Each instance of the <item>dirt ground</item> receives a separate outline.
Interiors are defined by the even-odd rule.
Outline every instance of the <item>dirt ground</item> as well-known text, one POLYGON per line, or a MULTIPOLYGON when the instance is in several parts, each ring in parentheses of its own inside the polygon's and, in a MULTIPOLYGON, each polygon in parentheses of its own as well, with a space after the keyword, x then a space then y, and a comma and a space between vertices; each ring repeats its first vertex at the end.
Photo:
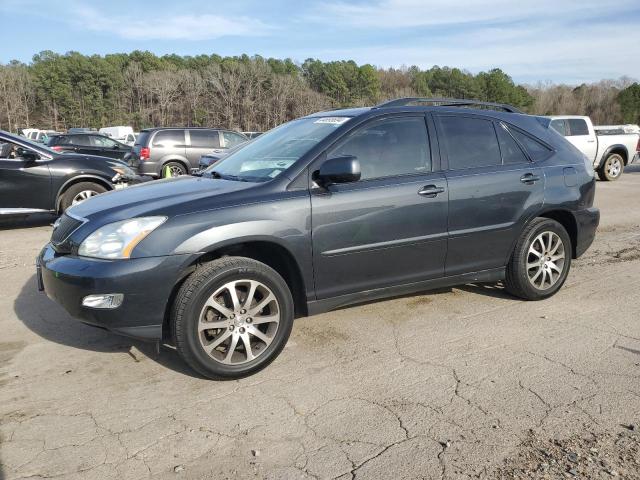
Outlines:
POLYGON ((367 304, 296 321, 291 339, 280 358, 260 374, 238 381, 217 382, 201 379, 182 363, 173 350, 135 342, 80 324, 35 289, 34 258, 51 233, 48 218, 0 225, 0 478, 130 479, 333 478, 397 479, 402 478, 640 478, 640 183, 640 167, 630 167, 617 183, 598 182, 596 202, 603 215, 596 242, 584 257, 575 262, 565 287, 553 298, 532 304, 506 296, 499 286, 468 286, 367 304))

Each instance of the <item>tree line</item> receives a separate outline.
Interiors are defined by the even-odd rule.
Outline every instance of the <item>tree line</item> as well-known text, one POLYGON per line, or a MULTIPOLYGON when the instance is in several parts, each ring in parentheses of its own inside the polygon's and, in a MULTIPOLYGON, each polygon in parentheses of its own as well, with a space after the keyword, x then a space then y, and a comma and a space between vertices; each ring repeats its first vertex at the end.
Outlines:
POLYGON ((312 58, 300 64, 293 61, 255 56, 222 57, 217 55, 180 56, 176 55, 157 56, 151 52, 135 51, 131 53, 87 56, 76 52, 61 54, 45 51, 34 56, 30 65, 15 61, 0 65, 0 129, 12 131, 27 127, 48 128, 61 131, 71 127, 99 127, 109 125, 131 125, 136 129, 154 126, 215 126, 247 131, 265 131, 287 120, 317 111, 348 106, 372 105, 387 99, 408 96, 466 98, 512 104, 528 112, 538 114, 588 114, 598 123, 638 123, 640 119, 640 86, 626 78, 573 87, 564 85, 542 84, 531 86, 516 85, 508 75, 499 69, 474 74, 461 69, 435 66, 427 70, 414 67, 383 69, 350 61, 323 62, 312 58))

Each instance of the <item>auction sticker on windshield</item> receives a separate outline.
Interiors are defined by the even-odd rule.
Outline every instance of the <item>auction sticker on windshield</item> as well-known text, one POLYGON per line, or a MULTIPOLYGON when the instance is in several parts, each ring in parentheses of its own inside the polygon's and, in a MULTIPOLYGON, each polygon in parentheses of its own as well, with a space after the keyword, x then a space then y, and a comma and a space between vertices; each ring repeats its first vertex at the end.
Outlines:
POLYGON ((313 122, 316 124, 329 124, 340 125, 344 123, 350 119, 352 117, 323 117, 313 122))

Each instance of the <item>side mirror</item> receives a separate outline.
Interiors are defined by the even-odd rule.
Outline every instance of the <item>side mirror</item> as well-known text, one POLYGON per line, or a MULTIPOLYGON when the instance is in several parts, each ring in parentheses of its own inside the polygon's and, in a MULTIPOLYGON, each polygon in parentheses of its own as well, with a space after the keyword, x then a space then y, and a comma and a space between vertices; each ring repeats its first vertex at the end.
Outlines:
POLYGON ((36 152, 20 147, 19 147, 16 152, 16 157, 23 159, 25 161, 37 161, 40 157, 36 152))
POLYGON ((359 180, 361 176, 360 164, 356 156, 349 155, 336 157, 326 160, 321 166, 314 179, 319 184, 323 186, 327 186, 331 184, 348 183, 355 182, 359 180))

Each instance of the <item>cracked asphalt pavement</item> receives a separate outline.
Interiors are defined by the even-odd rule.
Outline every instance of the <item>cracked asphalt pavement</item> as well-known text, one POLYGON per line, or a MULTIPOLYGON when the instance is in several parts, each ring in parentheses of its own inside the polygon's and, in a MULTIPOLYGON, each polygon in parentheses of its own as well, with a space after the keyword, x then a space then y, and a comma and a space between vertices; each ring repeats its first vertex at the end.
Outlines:
POLYGON ((0 224, 0 479, 37 478, 103 479, 350 478, 529 478, 526 468, 547 472, 541 478, 581 475, 581 461, 600 449, 608 459, 599 460, 604 477, 640 478, 637 443, 616 456, 622 445, 630 445, 640 424, 640 167, 630 166, 617 183, 598 182, 596 203, 603 214, 596 242, 584 257, 575 262, 565 287, 551 299, 533 303, 510 298, 497 285, 471 285, 362 305, 296 321, 290 341, 280 357, 264 371, 240 381, 216 382, 202 379, 184 365, 172 349, 140 343, 80 324, 35 289, 34 257, 50 235, 50 218, 0 224), (567 455, 576 467, 571 470, 553 456, 567 455), (541 446, 550 446, 546 459, 541 446))

